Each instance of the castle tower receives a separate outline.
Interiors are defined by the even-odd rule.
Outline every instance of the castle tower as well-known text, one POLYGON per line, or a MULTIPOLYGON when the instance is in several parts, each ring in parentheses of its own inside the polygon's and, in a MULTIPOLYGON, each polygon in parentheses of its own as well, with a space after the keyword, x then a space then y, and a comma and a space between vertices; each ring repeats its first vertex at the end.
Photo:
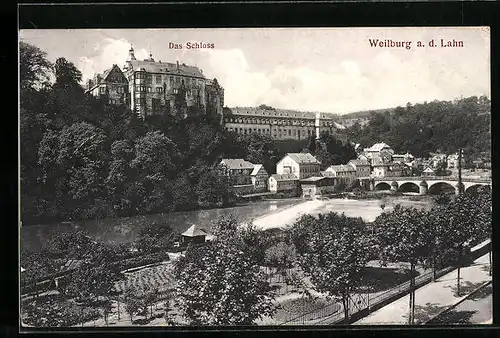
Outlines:
POLYGON ((130 61, 135 60, 136 60, 134 53, 134 50, 131 44, 131 47, 129 51, 129 59, 130 61))
POLYGON ((317 139, 321 138, 320 137, 320 115, 322 115, 318 112, 316 113, 315 122, 316 138, 317 139))

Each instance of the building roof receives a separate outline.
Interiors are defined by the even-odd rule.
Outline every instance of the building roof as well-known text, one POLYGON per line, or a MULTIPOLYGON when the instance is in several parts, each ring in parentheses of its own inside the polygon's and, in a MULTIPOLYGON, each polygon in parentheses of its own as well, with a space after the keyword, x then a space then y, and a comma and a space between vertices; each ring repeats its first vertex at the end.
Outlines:
POLYGON ((299 164, 320 164, 320 163, 312 154, 308 153, 288 153, 287 155, 299 164))
POLYGON ((373 145, 372 147, 365 149, 365 151, 374 152, 378 152, 385 148, 389 148, 391 147, 383 142, 381 142, 373 145))
MULTIPOLYGON (((264 116, 269 117, 280 118, 278 117, 286 118, 309 119, 313 121, 315 120, 317 112, 305 111, 298 111, 286 109, 264 109, 257 107, 230 107, 232 113, 236 115, 259 116, 264 116)), ((321 119, 327 120, 331 120, 337 117, 337 114, 327 113, 319 113, 321 119)), ((338 129, 345 129, 345 127, 337 123, 335 123, 332 125, 338 129)))
POLYGON ((203 236, 207 236, 208 234, 205 230, 199 227, 198 225, 194 224, 190 227, 190 228, 183 233, 182 232, 182 236, 192 237, 203 236))
POLYGON ((422 172, 427 173, 434 173, 434 170, 429 167, 428 167, 422 172))
POLYGON ((277 181, 295 181, 299 179, 293 174, 274 174, 270 176, 275 179, 277 181))
POLYGON ((320 174, 324 177, 335 177, 337 176, 333 173, 329 171, 321 171, 320 174))
POLYGON ((263 168, 263 165, 261 164, 255 164, 253 170, 251 174, 253 176, 257 175, 261 168, 263 168))
POLYGON ((368 160, 364 159, 354 159, 349 161, 348 164, 351 163, 357 166, 370 166, 368 160))
POLYGON ((356 172, 356 169, 349 165, 333 165, 329 167, 328 166, 327 171, 345 172, 356 172))
POLYGON ((381 158, 376 157, 372 159, 372 164, 370 165, 375 166, 388 166, 388 164, 384 162, 381 158))
POLYGON ((301 182, 315 182, 328 178, 326 177, 322 177, 312 176, 314 177, 305 178, 307 179, 302 179, 301 182))
POLYGON ((228 169, 249 169, 253 170, 255 165, 251 163, 242 159, 222 159, 220 164, 224 164, 228 169))
POLYGON ((206 79, 202 72, 202 70, 197 67, 188 65, 181 63, 155 62, 153 58, 150 60, 135 60, 127 61, 127 64, 132 66, 132 69, 135 71, 143 70, 150 73, 160 73, 177 75, 181 75, 206 79))

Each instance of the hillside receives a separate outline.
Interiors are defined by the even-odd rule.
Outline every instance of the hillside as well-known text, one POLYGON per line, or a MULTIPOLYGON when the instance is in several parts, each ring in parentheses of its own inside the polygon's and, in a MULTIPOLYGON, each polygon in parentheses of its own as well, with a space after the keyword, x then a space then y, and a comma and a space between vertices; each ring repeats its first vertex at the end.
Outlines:
POLYGON ((402 152, 409 151, 413 154, 420 157, 426 157, 430 152, 441 151, 448 153, 456 152, 461 147, 469 157, 477 156, 482 152, 491 152, 491 105, 489 99, 484 96, 479 97, 474 96, 452 102, 448 101, 435 101, 427 103, 410 105, 375 112, 368 117, 360 118, 349 126, 347 130, 349 139, 366 147, 378 142, 384 142, 392 146, 396 152, 402 152))

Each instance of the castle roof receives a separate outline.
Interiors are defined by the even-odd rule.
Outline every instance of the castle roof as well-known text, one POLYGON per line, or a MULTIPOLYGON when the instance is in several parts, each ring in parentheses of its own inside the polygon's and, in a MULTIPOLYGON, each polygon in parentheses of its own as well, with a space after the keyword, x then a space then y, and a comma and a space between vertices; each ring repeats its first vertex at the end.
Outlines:
POLYGON ((182 64, 157 62, 149 60, 133 60, 126 62, 131 66, 134 71, 142 70, 151 73, 159 73, 181 75, 206 79, 202 72, 202 70, 197 67, 187 65, 183 63, 182 64))
MULTIPOLYGON (((318 113, 309 111, 298 111, 286 109, 264 109, 257 107, 230 107, 231 111, 236 115, 258 116, 261 117, 265 116, 268 117, 280 117, 289 118, 306 119, 315 120, 316 116, 318 113)), ((331 120, 337 117, 336 115, 331 113, 319 113, 320 117, 320 119, 327 119, 331 120)), ((345 129, 345 127, 337 123, 332 124, 338 129, 345 129)))

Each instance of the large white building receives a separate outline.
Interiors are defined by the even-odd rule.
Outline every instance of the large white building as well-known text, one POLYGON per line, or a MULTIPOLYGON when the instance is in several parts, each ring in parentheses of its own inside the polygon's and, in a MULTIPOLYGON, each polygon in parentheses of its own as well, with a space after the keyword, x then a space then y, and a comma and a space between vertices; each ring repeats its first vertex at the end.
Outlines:
POLYGON ((318 138, 322 132, 334 136, 343 143, 347 143, 347 137, 344 133, 345 127, 335 121, 337 115, 325 113, 302 112, 282 109, 251 107, 232 107, 229 113, 225 114, 224 119, 225 129, 240 134, 245 134, 256 133, 272 137, 273 139, 284 140, 288 139, 301 140, 307 139, 312 136, 318 138))
POLYGON ((292 174, 296 176, 300 180, 313 176, 321 176, 320 171, 320 163, 314 156, 309 153, 289 153, 277 163, 276 170, 276 174, 292 174))

